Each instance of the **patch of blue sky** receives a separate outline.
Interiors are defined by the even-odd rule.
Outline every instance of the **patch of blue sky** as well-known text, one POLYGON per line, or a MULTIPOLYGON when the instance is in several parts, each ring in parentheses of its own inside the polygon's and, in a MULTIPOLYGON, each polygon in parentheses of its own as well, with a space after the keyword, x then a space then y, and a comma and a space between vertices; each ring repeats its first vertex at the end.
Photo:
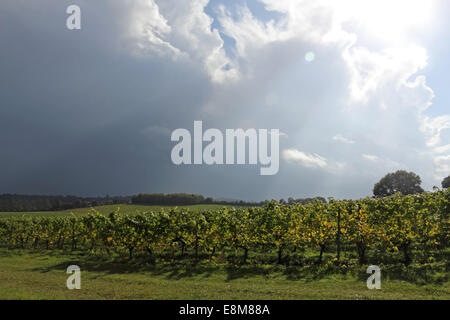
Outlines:
POLYGON ((255 0, 250 0, 246 1, 242 0, 210 0, 204 10, 206 14, 213 18, 213 22, 210 29, 217 29, 219 32, 224 42, 224 49, 228 57, 232 59, 236 58, 235 50, 236 44, 235 40, 224 33, 217 18, 218 12, 218 8, 220 5, 224 5, 234 19, 238 19, 238 8, 246 6, 254 16, 258 18, 259 21, 266 22, 273 20, 278 21, 282 17, 282 13, 266 10, 265 5, 261 1, 255 0))

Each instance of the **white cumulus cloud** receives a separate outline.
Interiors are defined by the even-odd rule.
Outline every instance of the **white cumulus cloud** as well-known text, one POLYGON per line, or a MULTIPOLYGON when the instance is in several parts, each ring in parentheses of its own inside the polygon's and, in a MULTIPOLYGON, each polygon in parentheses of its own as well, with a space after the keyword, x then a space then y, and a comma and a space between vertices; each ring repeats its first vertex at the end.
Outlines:
POLYGON ((381 159, 377 156, 368 154, 363 154, 362 157, 367 160, 374 162, 376 162, 380 160, 381 159))
POLYGON ((339 134, 337 135, 332 138, 334 140, 332 141, 340 142, 346 144, 355 144, 355 141, 349 139, 339 134))
POLYGON ((300 164, 305 167, 312 168, 318 167, 319 168, 323 168, 327 167, 328 163, 327 164, 327 159, 317 154, 313 154, 305 153, 296 149, 288 149, 283 151, 282 156, 283 154, 283 159, 289 162, 295 162, 300 164))
POLYGON ((175 60, 182 59, 199 64, 210 77, 213 82, 221 83, 227 80, 237 79, 239 75, 237 69, 233 67, 233 63, 227 56, 223 47, 224 42, 217 29, 211 29, 213 19, 203 11, 209 0, 192 0, 188 1, 166 0, 162 1, 154 0, 137 0, 130 3, 132 9, 130 13, 127 37, 134 40, 135 49, 138 53, 146 55, 157 55, 170 58, 175 60))

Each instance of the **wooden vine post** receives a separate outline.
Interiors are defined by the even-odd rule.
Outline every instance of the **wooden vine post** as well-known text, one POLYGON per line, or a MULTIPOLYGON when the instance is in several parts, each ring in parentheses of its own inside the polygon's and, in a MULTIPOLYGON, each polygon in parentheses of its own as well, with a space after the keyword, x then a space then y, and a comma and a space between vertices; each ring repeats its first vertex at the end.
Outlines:
POLYGON ((341 209, 339 208, 338 207, 337 225, 337 240, 336 238, 337 246, 337 261, 340 261, 341 243, 340 242, 340 227, 341 209))

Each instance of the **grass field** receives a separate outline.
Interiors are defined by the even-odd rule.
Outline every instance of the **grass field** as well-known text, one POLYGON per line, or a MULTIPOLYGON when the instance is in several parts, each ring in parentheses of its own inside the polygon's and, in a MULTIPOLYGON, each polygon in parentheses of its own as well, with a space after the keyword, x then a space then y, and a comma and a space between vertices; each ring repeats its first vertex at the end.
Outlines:
POLYGON ((368 290, 364 279, 350 275, 307 275, 279 266, 223 266, 206 263, 197 265, 185 264, 174 265, 170 264, 150 265, 104 256, 93 256, 86 253, 79 253, 18 250, 9 250, 3 247, 0 251, 0 299, 248 299, 252 300, 265 299, 444 299, 450 299, 450 288, 448 283, 421 285, 398 280, 382 279, 382 290, 368 290), (81 267, 81 290, 67 290, 66 285, 67 276, 66 268, 73 263, 81 267))
MULTIPOLYGON (((94 209, 102 214, 106 215, 120 208, 120 213, 129 214, 135 214, 141 212, 156 211, 167 210, 174 207, 166 206, 150 206, 142 205, 120 204, 113 205, 99 206, 94 209)), ((5 218, 27 216, 52 217, 57 217, 70 216, 72 213, 76 215, 84 215, 88 214, 91 210, 91 208, 80 208, 78 209, 74 209, 59 211, 30 212, 0 212, 0 218, 5 218)), ((211 210, 225 207, 222 205, 211 205, 203 205, 181 206, 177 208, 185 208, 194 211, 207 210, 211 210)))

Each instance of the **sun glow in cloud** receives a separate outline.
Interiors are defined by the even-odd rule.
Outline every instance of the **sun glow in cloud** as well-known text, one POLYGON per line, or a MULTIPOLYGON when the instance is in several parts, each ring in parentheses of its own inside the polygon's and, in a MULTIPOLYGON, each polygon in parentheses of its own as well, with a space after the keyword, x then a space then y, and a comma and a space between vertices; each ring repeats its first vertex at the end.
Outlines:
POLYGON ((431 23, 435 9, 435 0, 367 0, 363 1, 359 0, 342 0, 338 1, 331 1, 336 10, 339 20, 353 22, 359 27, 376 37, 388 41, 393 40, 397 41, 402 40, 407 36, 410 31, 424 28, 431 23))

